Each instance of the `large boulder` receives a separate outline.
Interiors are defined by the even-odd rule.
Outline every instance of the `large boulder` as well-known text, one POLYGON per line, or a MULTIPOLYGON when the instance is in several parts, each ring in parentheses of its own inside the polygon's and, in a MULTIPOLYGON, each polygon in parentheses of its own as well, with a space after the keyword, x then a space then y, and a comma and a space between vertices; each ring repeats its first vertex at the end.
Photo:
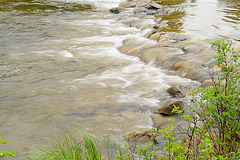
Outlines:
POLYGON ((159 112, 160 113, 166 115, 171 115, 176 114, 171 111, 173 110, 175 106, 180 108, 178 109, 180 110, 184 111, 183 110, 185 106, 184 102, 179 100, 169 100, 160 105, 157 109, 159 112))

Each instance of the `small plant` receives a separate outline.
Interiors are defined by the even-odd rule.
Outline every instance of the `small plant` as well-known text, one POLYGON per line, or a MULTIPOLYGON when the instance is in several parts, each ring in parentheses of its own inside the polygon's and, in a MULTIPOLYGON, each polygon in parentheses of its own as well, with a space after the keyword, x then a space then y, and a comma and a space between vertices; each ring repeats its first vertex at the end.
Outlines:
POLYGON ((127 136, 124 138, 128 141, 123 143, 123 147, 122 148, 118 146, 116 149, 116 153, 115 157, 119 160, 136 160, 134 159, 143 160, 153 160, 155 156, 155 152, 157 149, 158 148, 154 147, 154 142, 152 141, 145 143, 145 145, 141 147, 138 145, 132 145, 130 140, 129 136, 127 136))
MULTIPOLYGON (((8 156, 12 157, 16 156, 16 153, 11 151, 12 152, 10 152, 5 149, 2 151, 0 151, 0 158, 2 158, 7 157, 8 159, 8 156)), ((0 134, 0 145, 10 144, 8 142, 4 141, 3 141, 1 137, 2 137, 2 134, 0 134)))

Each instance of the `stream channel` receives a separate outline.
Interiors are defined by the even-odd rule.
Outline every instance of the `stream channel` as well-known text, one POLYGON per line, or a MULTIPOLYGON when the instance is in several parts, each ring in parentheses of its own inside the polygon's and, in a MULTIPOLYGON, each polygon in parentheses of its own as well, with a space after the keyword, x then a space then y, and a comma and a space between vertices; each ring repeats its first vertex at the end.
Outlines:
MULTIPOLYGON (((52 138, 58 132, 55 130, 67 130, 82 124, 92 134, 98 137, 109 135, 114 139, 122 141, 124 133, 135 130, 152 127, 152 122, 150 115, 155 112, 160 102, 168 96, 166 89, 176 84, 196 83, 189 79, 167 74, 166 68, 156 67, 154 63, 144 63, 137 57, 121 53, 118 49, 126 38, 133 37, 141 41, 143 45, 150 45, 160 43, 146 38, 151 29, 142 30, 125 23, 127 17, 131 20, 133 13, 131 9, 119 14, 113 14, 108 11, 113 7, 117 7, 123 0, 61 0, 57 1, 45 0, 0 0, 0 131, 3 135, 4 140, 11 143, 5 147, 9 150, 17 152, 28 151, 33 145, 45 144, 44 138, 48 137, 52 138)), ((178 29, 201 41, 210 41, 224 38, 239 42, 240 32, 240 5, 238 0, 183 0, 173 6, 181 6, 186 12, 181 18, 178 29)))

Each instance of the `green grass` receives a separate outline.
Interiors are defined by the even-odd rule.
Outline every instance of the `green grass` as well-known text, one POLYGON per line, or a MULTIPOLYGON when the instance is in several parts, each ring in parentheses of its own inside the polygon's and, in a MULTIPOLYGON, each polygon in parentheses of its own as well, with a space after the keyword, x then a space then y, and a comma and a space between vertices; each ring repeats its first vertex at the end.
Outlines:
POLYGON ((26 154, 26 158, 25 156, 24 159, 33 160, 84 160, 101 160, 102 158, 101 149, 100 143, 96 142, 94 142, 92 138, 86 130, 82 129, 83 130, 78 130, 76 131, 80 134, 79 139, 78 139, 72 136, 65 134, 63 138, 60 139, 62 140, 53 141, 55 140, 49 140, 47 145, 45 145, 39 148, 37 148, 26 154))
POLYGON ((66 159, 73 160, 81 160, 83 156, 83 152, 82 148, 79 143, 75 138, 65 135, 64 136, 61 140, 55 141, 51 140, 48 145, 46 145, 40 148, 35 149, 29 153, 26 154, 26 158, 30 160, 68 160, 66 159))

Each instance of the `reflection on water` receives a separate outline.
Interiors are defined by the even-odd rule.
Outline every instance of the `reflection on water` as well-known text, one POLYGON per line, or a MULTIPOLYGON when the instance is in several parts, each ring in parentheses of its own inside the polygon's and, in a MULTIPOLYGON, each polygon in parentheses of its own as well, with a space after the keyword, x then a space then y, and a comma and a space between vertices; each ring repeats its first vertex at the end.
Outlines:
POLYGON ((225 13, 225 17, 223 19, 224 21, 232 23, 239 24, 240 22, 240 1, 236 0, 227 0, 225 1, 219 0, 219 2, 227 6, 226 7, 223 11, 225 13))
POLYGON ((68 3, 62 3, 54 1, 50 1, 46 0, 42 1, 38 0, 1 0, 0 5, 0 12, 4 13, 7 12, 15 13, 20 14, 37 14, 42 13, 40 14, 47 13, 66 12, 70 12, 83 11, 93 9, 93 6, 92 6, 88 4, 68 3))
POLYGON ((159 1, 159 4, 166 6, 177 5, 178 5, 185 2, 187 0, 153 0, 155 1, 159 1))
POLYGON ((181 32, 185 32, 193 34, 201 34, 204 36, 209 36, 213 37, 218 36, 225 38, 231 37, 234 40, 239 41, 239 32, 235 33, 240 29, 240 13, 240 2, 237 0, 211 0, 213 1, 205 0, 165 0, 158 3, 163 5, 162 14, 156 16, 156 21, 160 23, 161 28, 155 31, 160 32, 162 36, 168 32, 174 32, 178 33, 181 32), (167 25, 161 25, 165 23, 167 25))

